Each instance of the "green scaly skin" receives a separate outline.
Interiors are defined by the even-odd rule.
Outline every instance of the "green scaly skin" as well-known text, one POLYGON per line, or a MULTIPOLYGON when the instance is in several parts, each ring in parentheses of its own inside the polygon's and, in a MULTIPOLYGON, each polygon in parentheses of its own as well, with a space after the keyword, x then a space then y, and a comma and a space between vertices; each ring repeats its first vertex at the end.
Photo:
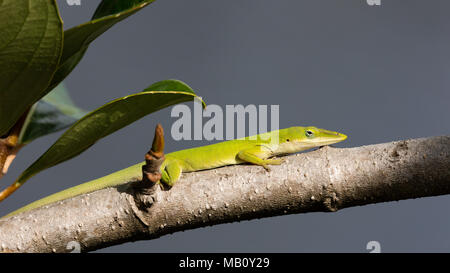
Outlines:
MULTIPOLYGON (((283 161, 279 159, 272 159, 271 157, 299 152, 313 148, 336 143, 344 140, 348 137, 343 134, 314 127, 290 127, 290 128, 278 130, 254 136, 183 150, 167 154, 166 158, 161 167, 162 177, 160 181, 172 187, 179 179, 182 172, 191 172, 216 168, 224 166, 245 163, 259 165, 269 170, 268 165, 279 165, 283 161)), ((145 163, 145 161, 114 173, 59 192, 34 202, 15 211, 5 216, 7 217, 79 195, 91 192, 105 188, 117 186, 132 181, 138 181, 142 179, 142 167, 145 163)))

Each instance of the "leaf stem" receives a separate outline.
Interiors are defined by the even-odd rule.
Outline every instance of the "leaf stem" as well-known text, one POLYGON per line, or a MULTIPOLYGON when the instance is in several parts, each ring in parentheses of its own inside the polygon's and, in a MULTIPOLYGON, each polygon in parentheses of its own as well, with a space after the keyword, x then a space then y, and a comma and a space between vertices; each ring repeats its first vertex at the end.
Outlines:
POLYGON ((21 117, 11 129, 8 133, 6 137, 0 139, 0 178, 6 174, 11 164, 15 158, 18 152, 24 145, 18 143, 19 136, 22 129, 27 116, 30 109, 28 109, 21 117))

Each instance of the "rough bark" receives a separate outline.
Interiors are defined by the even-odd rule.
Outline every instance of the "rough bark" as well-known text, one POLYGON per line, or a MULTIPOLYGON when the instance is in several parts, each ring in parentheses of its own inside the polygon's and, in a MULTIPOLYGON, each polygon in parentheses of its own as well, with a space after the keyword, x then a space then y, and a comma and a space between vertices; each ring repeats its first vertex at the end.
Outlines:
POLYGON ((283 165, 273 167, 270 173, 258 166, 243 165, 226 167, 207 171, 183 174, 182 179, 171 190, 156 190, 153 203, 148 207, 136 206, 134 191, 133 181, 116 188, 110 188, 79 196, 8 218, 0 220, 0 250, 6 252, 69 252, 68 248, 79 243, 83 252, 125 242, 156 238, 173 232, 222 223, 293 213, 324 211, 332 212, 343 208, 374 203, 446 194, 450 194, 450 135, 342 149, 325 147, 312 152, 289 156, 283 165))

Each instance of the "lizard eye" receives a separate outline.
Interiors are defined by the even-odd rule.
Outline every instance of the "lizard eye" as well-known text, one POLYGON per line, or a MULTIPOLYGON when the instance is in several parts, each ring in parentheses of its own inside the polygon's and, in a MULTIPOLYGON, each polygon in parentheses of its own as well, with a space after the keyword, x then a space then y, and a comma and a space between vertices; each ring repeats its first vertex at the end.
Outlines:
POLYGON ((291 139, 286 139, 286 142, 289 142, 290 140, 291 139))
POLYGON ((312 131, 308 130, 306 130, 305 135, 308 137, 313 137, 314 135, 314 133, 312 131))

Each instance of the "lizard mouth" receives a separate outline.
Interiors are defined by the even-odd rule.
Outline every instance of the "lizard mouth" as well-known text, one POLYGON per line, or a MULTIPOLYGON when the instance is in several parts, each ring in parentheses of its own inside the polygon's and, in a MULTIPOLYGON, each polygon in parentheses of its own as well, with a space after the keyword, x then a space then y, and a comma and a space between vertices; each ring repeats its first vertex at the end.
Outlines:
POLYGON ((319 131, 321 135, 316 141, 318 141, 315 143, 318 143, 322 145, 328 145, 343 141, 348 137, 344 134, 333 131, 331 131, 323 129, 319 129, 319 131))

